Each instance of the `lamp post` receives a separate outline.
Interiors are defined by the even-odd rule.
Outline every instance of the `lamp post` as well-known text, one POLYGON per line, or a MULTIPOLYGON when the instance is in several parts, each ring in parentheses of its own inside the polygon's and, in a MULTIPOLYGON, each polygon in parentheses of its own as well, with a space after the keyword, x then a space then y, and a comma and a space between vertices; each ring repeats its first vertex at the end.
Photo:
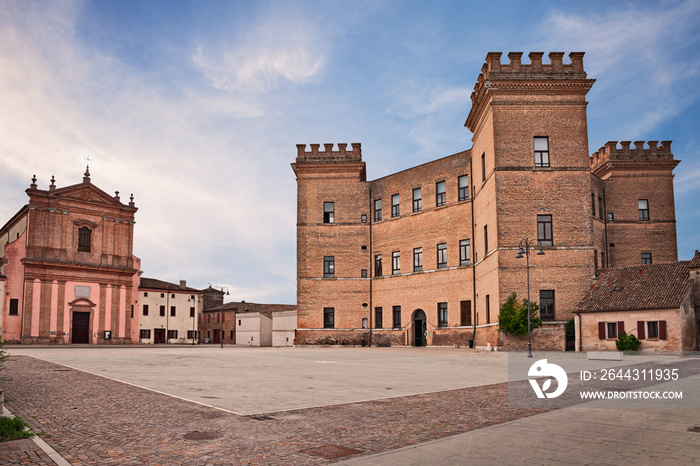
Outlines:
MULTIPOLYGON (((529 238, 523 238, 519 244, 519 250, 516 256, 516 258, 520 259, 524 257, 526 258, 527 287, 527 298, 528 302, 527 309, 528 339, 528 358, 533 358, 531 347, 531 325, 530 302, 530 291, 529 268, 529 261, 530 249, 535 246, 535 242, 527 239, 529 238)), ((540 246, 540 248, 536 255, 546 255, 540 246)))
MULTIPOLYGON (((223 325, 223 308, 224 310, 223 295, 222 297, 222 301, 220 317, 220 347, 222 348, 224 347, 223 340, 224 342, 223 325)), ((228 288, 225 286, 220 286, 222 293, 226 295, 230 295, 228 288), (226 292, 224 293, 224 288, 226 288, 226 292)))
POLYGON ((192 316, 193 320, 192 341, 192 343, 193 347, 196 343, 195 344, 196 338, 196 329, 195 325, 196 311, 196 299, 193 294, 191 297, 192 298, 188 298, 188 302, 192 302, 192 303, 194 307, 195 311, 192 316))

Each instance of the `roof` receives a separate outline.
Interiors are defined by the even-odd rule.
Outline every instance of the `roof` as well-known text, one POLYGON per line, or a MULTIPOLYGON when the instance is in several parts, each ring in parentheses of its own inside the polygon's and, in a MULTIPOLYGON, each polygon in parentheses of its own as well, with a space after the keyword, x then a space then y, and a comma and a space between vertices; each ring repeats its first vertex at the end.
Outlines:
POLYGON ((251 303, 243 301, 241 302, 233 302, 225 303, 223 306, 217 305, 204 310, 204 312, 228 312, 232 311, 239 312, 278 312, 296 310, 296 305, 272 304, 267 304, 251 303))
POLYGON ((139 289, 152 289, 159 290, 176 291, 199 292, 200 290, 194 288, 188 287, 181 288, 179 284, 175 284, 156 279, 151 278, 141 277, 140 282, 139 289))
POLYGON ((679 261, 670 263, 653 264, 631 267, 606 269, 601 272, 596 283, 588 294, 575 308, 574 313, 617 311, 672 309, 680 308, 692 284, 689 273, 691 261, 679 261))
POLYGON ((690 262, 690 267, 691 269, 700 268, 700 251, 696 250, 693 258, 690 262))

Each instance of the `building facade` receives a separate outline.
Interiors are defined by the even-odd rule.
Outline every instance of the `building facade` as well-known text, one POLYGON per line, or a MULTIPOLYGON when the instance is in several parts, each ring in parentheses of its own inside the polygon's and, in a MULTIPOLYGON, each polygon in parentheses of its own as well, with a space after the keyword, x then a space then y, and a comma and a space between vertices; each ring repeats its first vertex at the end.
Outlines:
POLYGON ((360 144, 323 145, 298 145, 294 168, 298 189, 297 252, 298 306, 297 343, 320 344, 425 345, 515 345, 497 331, 499 308, 513 291, 521 298, 527 296, 526 260, 515 256, 528 239, 530 290, 530 300, 540 303, 543 328, 536 330, 533 348, 565 349, 565 326, 600 268, 677 260, 672 172, 678 161, 673 159, 669 141, 642 143, 608 143, 591 158, 588 149, 586 95, 596 80, 589 79, 583 67, 583 53, 569 53, 570 63, 564 64, 563 53, 551 52, 549 65, 542 62, 543 52, 529 53, 530 64, 522 63, 520 51, 509 53, 509 63, 501 64, 501 53, 488 53, 471 97, 472 107, 465 124, 473 134, 471 149, 368 182, 360 144))
POLYGON ((127 204, 121 202, 118 192, 112 197, 92 184, 88 168, 81 183, 57 189, 53 176, 48 190, 39 190, 35 176, 27 192, 30 201, 0 229, 0 273, 3 277, 4 287, 2 298, 2 341, 10 343, 75 344, 108 344, 131 343, 133 338, 132 319, 137 295, 134 284, 138 279, 139 260, 133 256, 134 217, 137 210, 132 198, 127 204))
POLYGON ((188 344, 195 344, 197 340, 197 313, 200 291, 186 286, 186 281, 181 280, 179 284, 175 284, 151 278, 141 277, 139 286, 138 343, 155 344, 173 343, 188 344))
POLYGON ((273 346, 273 333, 275 343, 291 338, 292 344, 279 344, 279 346, 292 346, 296 320, 295 306, 291 305, 250 303, 244 301, 223 303, 223 293, 221 293, 221 302, 203 310, 199 318, 199 326, 202 343, 221 344, 223 339, 223 344, 235 344, 243 346, 273 346))

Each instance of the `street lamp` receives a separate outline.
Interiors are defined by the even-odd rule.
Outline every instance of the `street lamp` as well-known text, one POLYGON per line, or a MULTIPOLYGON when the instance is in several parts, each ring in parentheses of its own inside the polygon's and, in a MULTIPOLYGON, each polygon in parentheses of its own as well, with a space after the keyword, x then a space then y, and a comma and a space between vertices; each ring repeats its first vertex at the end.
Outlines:
POLYGON ((193 322, 192 339, 192 344, 194 347, 196 339, 196 338, 195 317, 197 312, 196 309, 196 299, 194 295, 191 295, 191 298, 188 298, 188 302, 191 302, 195 311, 195 312, 192 313, 193 322))
MULTIPOLYGON (((224 308, 223 297, 222 295, 222 300, 220 320, 220 347, 222 348, 224 347, 223 340, 224 342, 223 325, 223 310, 224 308)), ((226 295, 230 295, 228 288, 225 286, 220 286, 222 293, 224 293, 224 288, 226 288, 225 296, 226 295)))
MULTIPOLYGON (((530 248, 535 246, 535 242, 524 238, 519 242, 519 250, 516 256, 519 259, 526 257, 527 285, 527 298, 528 302, 527 309, 528 337, 528 358, 533 358, 531 347, 531 325, 530 302, 530 290, 529 267, 529 262, 530 248)), ((540 246, 540 248, 536 255, 546 255, 540 246)))

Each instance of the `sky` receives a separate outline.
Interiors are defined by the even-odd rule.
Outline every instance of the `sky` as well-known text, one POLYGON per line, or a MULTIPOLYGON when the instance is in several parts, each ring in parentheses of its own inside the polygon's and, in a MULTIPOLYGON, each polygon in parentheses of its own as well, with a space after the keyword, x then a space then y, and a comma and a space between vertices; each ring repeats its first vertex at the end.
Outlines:
POLYGON ((58 187, 80 183, 89 157, 92 183, 110 194, 118 190, 124 203, 132 192, 137 208, 133 253, 142 259, 142 275, 195 287, 226 286, 230 293, 227 301, 296 304, 296 180, 290 165, 296 158, 296 143, 361 143, 369 180, 471 148, 471 133, 463 126, 470 109, 470 95, 487 53, 521 51, 526 64, 529 51, 556 52, 583 51, 587 75, 597 80, 588 95, 589 151, 593 153, 608 141, 673 140, 672 151, 681 162, 674 176, 679 259, 689 259, 700 246, 700 42, 700 1, 488 1, 262 1, 0 0, 0 225, 9 219, 28 201, 25 191, 36 173, 39 189, 48 189, 52 174, 58 187))

